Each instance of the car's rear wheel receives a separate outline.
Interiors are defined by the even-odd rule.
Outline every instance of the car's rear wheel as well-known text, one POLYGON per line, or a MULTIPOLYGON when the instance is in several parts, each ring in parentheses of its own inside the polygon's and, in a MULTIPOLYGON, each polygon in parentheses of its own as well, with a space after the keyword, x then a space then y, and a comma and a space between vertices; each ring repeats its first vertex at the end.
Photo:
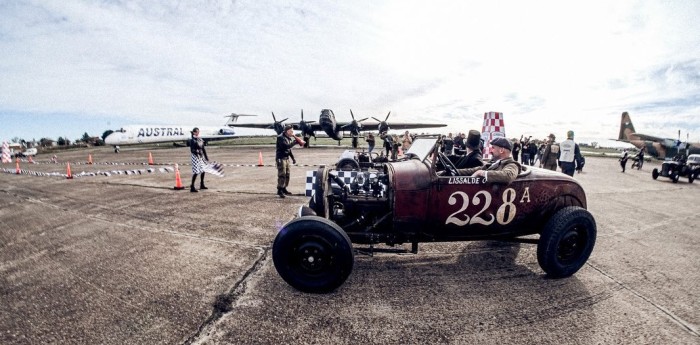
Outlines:
POLYGON ((537 250, 538 263, 548 276, 554 278, 562 278, 570 276, 576 272, 585 264, 593 249, 597 233, 595 220, 587 210, 577 206, 568 206, 555 213, 546 224, 541 234, 537 250))
POLYGON ((688 179, 689 183, 693 183, 694 179, 695 179, 695 175, 692 173, 691 172, 688 176, 688 179))
POLYGON ((652 177, 655 181, 659 176, 659 170, 656 168, 654 168, 652 172, 652 177))
POLYGON ((354 256, 350 240, 343 230, 336 224, 324 218, 313 216, 308 216, 293 220, 284 226, 277 235, 273 244, 272 253, 274 265, 278 273, 289 285, 303 292, 320 293, 330 292, 341 286, 353 270, 354 256))

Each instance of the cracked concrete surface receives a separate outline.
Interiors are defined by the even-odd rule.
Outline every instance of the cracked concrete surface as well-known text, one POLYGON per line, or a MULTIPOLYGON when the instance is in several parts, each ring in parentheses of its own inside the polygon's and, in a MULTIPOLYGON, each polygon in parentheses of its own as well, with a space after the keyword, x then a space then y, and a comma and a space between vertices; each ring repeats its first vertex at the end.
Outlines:
MULTIPOLYGON (((198 193, 172 190, 175 181, 172 173, 80 177, 73 179, 0 173, 0 344, 60 343, 65 344, 269 344, 290 343, 385 344, 425 343, 610 344, 697 344, 700 340, 700 254, 697 228, 699 183, 652 181, 650 172, 657 163, 647 164, 642 171, 630 170, 620 173, 615 159, 588 158, 584 173, 576 175, 588 194, 590 210, 598 224, 598 241, 588 264, 571 279, 547 280, 537 263, 535 245, 486 242, 421 244, 419 255, 357 255, 354 271, 344 285, 333 294, 309 295, 292 289, 277 275, 270 257, 270 245, 277 231, 308 198, 298 195, 281 200, 275 197, 275 167, 226 167, 225 178, 206 177, 209 190, 198 193)), ((105 147, 59 153, 61 162, 70 161, 73 172, 141 168, 151 152, 157 164, 188 163, 188 148, 124 148, 118 156, 105 147), (122 162, 135 164, 114 166, 100 162, 122 162), (97 164, 85 165, 89 153, 97 164)), ((260 151, 266 163, 273 163, 273 147, 211 147, 209 157, 225 164, 256 165, 260 151)), ((342 150, 336 148, 295 149, 300 164, 332 164, 342 150)), ((40 154, 35 165, 22 164, 22 169, 44 172, 65 172, 62 164, 51 164, 40 154)), ((293 167, 291 192, 303 193, 306 167, 293 167)), ((189 166, 181 166, 183 184, 189 184, 189 166)))

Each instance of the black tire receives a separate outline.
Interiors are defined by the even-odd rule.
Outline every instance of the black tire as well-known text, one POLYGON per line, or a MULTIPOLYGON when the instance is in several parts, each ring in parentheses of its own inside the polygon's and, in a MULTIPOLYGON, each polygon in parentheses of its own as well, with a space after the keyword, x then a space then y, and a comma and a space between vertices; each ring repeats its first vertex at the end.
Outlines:
POLYGON ((349 158, 344 158, 339 161, 336 165, 337 170, 349 171, 356 170, 360 170, 359 163, 353 159, 349 158))
POLYGON ((652 172, 652 177, 655 181, 659 176, 659 170, 656 168, 654 168, 652 172))
POLYGON ((678 172, 671 172, 670 177, 673 183, 677 183, 679 180, 679 176, 678 172))
POLYGON ((355 150, 358 146, 358 137, 352 137, 352 146, 355 150))
POLYGON ((547 222, 540 236, 537 251, 538 263, 548 276, 554 278, 563 278, 568 277, 577 272, 585 263, 591 254, 596 240, 597 232, 595 220, 587 210, 577 206, 570 206, 559 210, 547 222))
POLYGON ((689 183, 693 183, 695 178, 695 175, 691 172, 688 176, 688 181, 689 183))
POLYGON ((324 218, 313 216, 308 216, 293 220, 285 225, 276 236, 272 249, 273 262, 278 273, 289 285, 303 292, 316 293, 326 293, 331 292, 341 286, 351 273, 354 263, 354 255, 350 239, 339 226, 324 218))

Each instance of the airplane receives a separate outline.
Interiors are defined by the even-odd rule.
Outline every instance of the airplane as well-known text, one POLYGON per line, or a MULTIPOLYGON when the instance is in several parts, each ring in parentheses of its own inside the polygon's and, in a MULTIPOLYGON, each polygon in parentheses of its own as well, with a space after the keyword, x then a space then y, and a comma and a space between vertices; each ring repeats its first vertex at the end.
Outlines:
POLYGON ((177 142, 187 142, 191 137, 191 131, 194 127, 198 127, 200 131, 200 136, 206 144, 210 141, 229 139, 237 137, 233 128, 232 124, 236 123, 239 116, 255 116, 257 115, 231 114, 226 116, 229 120, 224 127, 171 125, 135 125, 125 126, 113 132, 103 139, 106 145, 113 145, 117 154, 121 145, 130 145, 150 143, 154 143, 173 142, 174 145, 179 146, 177 142))
POLYGON ((9 143, 8 145, 9 153, 10 157, 23 157, 36 156, 38 152, 39 151, 35 148, 28 148, 24 150, 22 150, 23 146, 19 143, 9 143))
POLYGON ((619 135, 617 140, 630 143, 640 149, 644 147, 647 153, 659 159, 663 159, 672 158, 679 154, 684 154, 686 157, 691 154, 700 154, 700 143, 695 143, 681 142, 680 137, 680 129, 678 140, 667 138, 663 138, 637 133, 636 132, 630 118, 628 112, 622 112, 619 135))
MULTIPOLYGON (((389 126, 388 121, 391 111, 386 116, 384 120, 377 119, 376 117, 371 117, 377 122, 364 125, 361 123, 370 118, 365 118, 358 120, 355 119, 354 113, 350 110, 352 122, 341 122, 337 121, 334 113, 331 109, 323 109, 320 114, 318 121, 305 121, 303 117, 303 108, 301 114, 301 119, 298 123, 292 124, 295 130, 300 130, 308 147, 309 138, 312 137, 316 138, 315 132, 322 129, 329 137, 340 142, 344 137, 346 131, 350 133, 353 148, 357 148, 358 144, 358 140, 361 131, 367 131, 376 130, 380 133, 385 132, 391 129, 395 130, 425 128, 445 127, 447 124, 413 123, 396 123, 389 126)), ((287 118, 277 121, 273 112, 272 114, 274 123, 270 124, 259 123, 237 124, 235 126, 246 128, 274 129, 278 135, 281 134, 284 127, 284 122, 287 118)), ((228 126, 234 127, 233 123, 228 126)))

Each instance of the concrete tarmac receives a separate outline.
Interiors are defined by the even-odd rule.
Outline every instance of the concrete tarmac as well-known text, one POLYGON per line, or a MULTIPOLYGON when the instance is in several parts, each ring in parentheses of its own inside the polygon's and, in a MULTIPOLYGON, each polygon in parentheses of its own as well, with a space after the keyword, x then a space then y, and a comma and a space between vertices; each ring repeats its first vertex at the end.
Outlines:
POLYGON ((653 181, 650 172, 659 162, 647 162, 642 169, 621 173, 616 159, 589 157, 584 172, 575 176, 587 192, 589 207, 598 225, 598 239, 590 260, 576 275, 566 279, 547 279, 537 263, 536 245, 484 242, 421 244, 418 255, 376 254, 372 257, 357 254, 354 270, 343 286, 329 295, 304 294, 288 286, 277 274, 271 260, 271 244, 278 230, 308 198, 304 197, 305 172, 336 161, 342 148, 294 149, 299 165, 292 168, 291 191, 298 194, 281 200, 275 194, 274 147, 208 147, 209 158, 225 164, 225 177, 206 176, 207 191, 174 191, 175 173, 158 171, 179 162, 183 185, 190 186, 189 148, 125 148, 115 155, 108 146, 58 153, 59 164, 49 163, 50 156, 39 155, 35 164, 21 163, 22 175, 14 174, 15 163, 0 165, 7 171, 0 174, 0 344, 545 344, 700 344, 700 236, 698 224, 700 182, 689 184, 684 177, 676 184, 665 178, 653 181), (65 174, 68 160, 74 179, 45 174, 65 174), (149 152, 154 160, 153 172, 146 171, 149 152), (264 167, 257 167, 261 153, 264 167), (85 164, 90 154, 94 164, 85 164))

